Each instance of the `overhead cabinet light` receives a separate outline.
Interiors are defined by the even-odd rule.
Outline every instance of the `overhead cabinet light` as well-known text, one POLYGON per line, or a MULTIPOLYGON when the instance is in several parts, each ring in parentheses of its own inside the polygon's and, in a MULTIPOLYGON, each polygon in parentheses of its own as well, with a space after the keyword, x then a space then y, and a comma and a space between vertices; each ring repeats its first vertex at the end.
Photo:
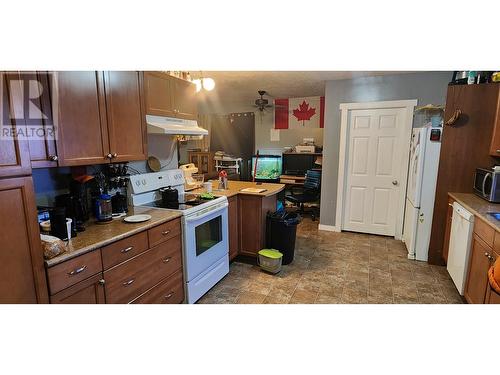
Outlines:
POLYGON ((150 115, 146 115, 147 130, 149 134, 178 135, 196 135, 201 136, 208 135, 208 131, 198 126, 197 121, 193 120, 187 120, 183 119, 159 116, 150 115))

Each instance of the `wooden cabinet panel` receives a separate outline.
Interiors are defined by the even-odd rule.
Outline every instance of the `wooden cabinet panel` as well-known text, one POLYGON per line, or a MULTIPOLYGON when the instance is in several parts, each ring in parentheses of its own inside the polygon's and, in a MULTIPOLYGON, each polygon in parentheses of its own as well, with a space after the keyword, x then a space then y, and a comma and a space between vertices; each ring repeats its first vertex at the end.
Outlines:
POLYGON ((32 90, 36 90, 30 100, 41 112, 42 116, 38 116, 34 118, 30 118, 29 111, 29 106, 24 106, 25 116, 28 126, 38 128, 38 136, 29 139, 30 160, 32 168, 56 167, 58 158, 55 138, 51 105, 51 97, 49 85, 49 73, 45 72, 32 72, 23 74, 32 81, 37 83, 32 90))
POLYGON ((109 149, 113 157, 112 161, 117 162, 137 160, 145 160, 147 157, 147 144, 145 119, 143 101, 141 76, 138 72, 130 71, 108 71, 104 73, 104 82, 105 88, 107 121, 109 137, 109 149))
POLYGON ((173 96, 173 86, 172 77, 165 73, 157 72, 144 72, 144 87, 145 95, 146 113, 151 115, 171 117, 175 116, 173 96))
POLYGON ((102 73, 93 71, 65 71, 53 73, 51 83, 52 112, 57 118, 56 122, 58 134, 57 145, 59 160, 59 165, 66 166, 97 164, 109 162, 109 142, 106 121, 105 103, 102 78, 102 73))
POLYGON ((268 197, 264 197, 248 195, 238 195, 239 217, 239 236, 240 240, 239 249, 240 253, 245 255, 254 256, 266 245, 266 216, 269 211, 274 212, 276 209, 276 203, 277 197, 274 195, 268 197))
POLYGON ((17 137, 16 134, 25 132, 25 126, 23 88, 19 73, 11 72, 0 72, 1 96, 1 114, 3 118, 0 119, 2 126, 2 134, 0 138, 0 177, 11 177, 31 174, 31 167, 29 157, 29 146, 27 141, 17 137), (9 129, 10 124, 10 134, 5 134, 9 129))
POLYGON ((196 120, 198 115, 196 94, 196 88, 194 84, 188 81, 172 77, 173 82, 174 94, 173 93, 174 110, 177 118, 189 119, 196 120))
POLYGON ((106 299, 107 303, 128 303, 132 301, 147 290, 165 278, 182 268, 181 239, 179 235, 143 253, 132 259, 109 270, 104 272, 104 277, 106 281, 105 289, 106 299))
POLYGON ((215 152, 209 152, 189 151, 188 156, 189 163, 193 163, 198 169, 198 173, 212 175, 216 174, 215 164, 214 160, 215 152))
POLYGON ((448 202, 448 206, 446 224, 445 235, 443 249, 443 257, 445 261, 446 262, 447 262, 449 250, 449 245, 451 232, 451 228, 453 212, 453 207, 454 199, 450 198, 449 198, 448 202))
POLYGON ((229 242, 229 256, 230 260, 234 259, 238 255, 239 251, 239 229, 238 220, 239 222, 238 202, 237 195, 232 197, 228 198, 229 207, 228 208, 228 222, 229 242))
POLYGON ((148 230, 149 247, 153 247, 161 243, 177 236, 180 236, 181 232, 181 226, 180 219, 175 219, 165 223, 148 230))
POLYGON ((109 245, 105 246, 101 249, 103 266, 105 270, 110 268, 135 256, 147 250, 148 248, 148 239, 147 232, 145 231, 115 242, 109 245))
POLYGON ((183 302, 184 298, 183 276, 182 271, 179 271, 158 284, 136 299, 131 303, 150 304, 177 304, 183 302))
POLYGON ((0 303, 48 303, 48 294, 36 213, 36 207, 34 197, 33 185, 31 177, 22 177, 0 180, 0 228, 4 228, 0 232, 0 303))
POLYGON ((101 254, 100 250, 96 250, 69 260, 54 266, 48 269, 48 279, 51 296, 52 295, 81 281, 95 274, 102 272, 101 254))
POLYGON ((84 280, 54 295, 50 297, 50 302, 53 304, 101 304, 105 303, 104 282, 102 273, 99 274, 84 280))
POLYGON ((482 220, 475 216, 473 231, 477 236, 481 238, 489 247, 493 247, 495 232, 495 230, 490 226, 482 220))
POLYGON ((484 303, 488 284, 487 272, 490 266, 490 261, 487 255, 491 254, 491 249, 474 233, 471 246, 471 254, 469 263, 468 274, 464 295, 468 303, 480 304, 484 303))
POLYGON ((499 84, 481 84, 479 85, 457 85, 448 87, 445 114, 445 120, 451 119, 456 109, 461 110, 462 114, 453 126, 444 126, 443 131, 436 189, 435 201, 429 250, 429 264, 442 264, 444 239, 448 197, 448 192, 473 192, 472 182, 475 170, 478 166, 486 166, 495 164, 495 160, 489 155, 489 150, 498 100, 499 84))

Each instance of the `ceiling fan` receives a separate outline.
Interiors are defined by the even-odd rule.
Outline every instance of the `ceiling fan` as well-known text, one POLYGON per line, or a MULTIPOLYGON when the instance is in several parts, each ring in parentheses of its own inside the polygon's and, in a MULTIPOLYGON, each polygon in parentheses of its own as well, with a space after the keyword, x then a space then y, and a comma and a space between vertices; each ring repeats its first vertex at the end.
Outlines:
POLYGON ((284 109, 288 107, 272 104, 269 104, 269 100, 265 98, 264 99, 264 95, 271 97, 267 91, 263 90, 259 90, 258 93, 260 97, 260 98, 256 99, 255 102, 254 107, 258 109, 261 113, 267 112, 266 110, 270 108, 282 108, 284 109))

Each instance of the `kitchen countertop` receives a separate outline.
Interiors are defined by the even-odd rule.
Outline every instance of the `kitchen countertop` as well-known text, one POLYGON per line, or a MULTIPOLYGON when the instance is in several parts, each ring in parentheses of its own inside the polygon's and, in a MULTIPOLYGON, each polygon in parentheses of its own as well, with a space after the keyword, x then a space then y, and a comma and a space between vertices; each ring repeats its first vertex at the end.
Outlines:
POLYGON ((147 207, 134 207, 130 206, 127 216, 142 214, 147 214, 153 216, 150 220, 140 223, 127 223, 123 221, 123 218, 117 219, 105 224, 98 224, 94 221, 91 221, 86 224, 86 230, 83 232, 79 232, 77 236, 68 241, 66 245, 67 251, 49 260, 45 260, 46 267, 50 267, 88 252, 92 251, 119 240, 182 216, 179 212, 170 211, 147 207))
MULTIPOLYGON (((227 197, 231 197, 238 194, 251 195, 266 197, 274 195, 284 190, 285 186, 284 184, 272 183, 263 183, 258 185, 254 182, 228 180, 228 190, 218 190, 218 180, 214 181, 211 181, 213 188, 212 193, 215 195, 223 195, 227 197), (240 190, 246 188, 261 188, 267 190, 261 193, 257 193, 241 192, 240 190)), ((204 193, 206 189, 200 188, 191 191, 191 193, 204 193)))
POLYGON ((450 197, 454 199, 465 208, 476 216, 480 217, 481 219, 495 230, 500 232, 500 221, 496 220, 493 216, 489 215, 488 216, 488 212, 500 212, 500 204, 491 203, 483 199, 472 193, 448 193, 450 197))

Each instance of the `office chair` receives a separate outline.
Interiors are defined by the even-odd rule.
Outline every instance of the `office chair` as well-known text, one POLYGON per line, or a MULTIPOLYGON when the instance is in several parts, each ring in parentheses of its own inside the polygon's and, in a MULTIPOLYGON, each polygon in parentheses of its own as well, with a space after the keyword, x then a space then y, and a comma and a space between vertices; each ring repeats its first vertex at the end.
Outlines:
POLYGON ((304 204, 318 201, 320 197, 321 179, 321 170, 307 170, 305 179, 303 187, 298 187, 296 186, 291 188, 291 195, 286 195, 285 200, 293 203, 299 207, 299 213, 303 215, 309 213, 314 222, 319 215, 319 207, 312 207, 311 210, 305 211, 304 204), (303 191, 300 193, 295 193, 294 190, 298 188, 299 188, 303 191))

